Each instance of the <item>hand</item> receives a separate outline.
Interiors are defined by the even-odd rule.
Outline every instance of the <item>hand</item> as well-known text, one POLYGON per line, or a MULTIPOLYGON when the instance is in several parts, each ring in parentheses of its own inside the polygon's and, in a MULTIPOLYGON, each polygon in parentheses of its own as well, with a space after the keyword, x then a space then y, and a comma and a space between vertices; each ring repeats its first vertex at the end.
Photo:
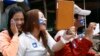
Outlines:
POLYGON ((74 38, 74 35, 70 34, 66 34, 67 30, 63 33, 63 36, 62 37, 66 40, 71 40, 69 39, 74 38))
POLYGON ((89 26, 86 30, 85 35, 90 37, 91 36, 93 35, 94 26, 93 25, 89 25, 89 26))
POLYGON ((10 27, 12 32, 14 33, 12 34, 18 34, 18 30, 16 26, 16 24, 14 20, 15 19, 11 19, 11 27, 10 27))
POLYGON ((71 26, 73 27, 70 27, 69 32, 70 33, 73 35, 76 35, 76 30, 75 26, 71 26))
POLYGON ((95 56, 100 56, 100 54, 95 54, 95 56))

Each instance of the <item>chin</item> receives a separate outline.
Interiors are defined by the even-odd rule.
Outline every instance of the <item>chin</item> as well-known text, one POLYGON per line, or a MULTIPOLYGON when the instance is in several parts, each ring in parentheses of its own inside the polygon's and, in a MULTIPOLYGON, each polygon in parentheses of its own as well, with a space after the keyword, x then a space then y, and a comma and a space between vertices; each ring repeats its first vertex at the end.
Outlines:
POLYGON ((41 29, 41 31, 45 31, 47 29, 45 28, 46 29, 41 29))
POLYGON ((23 28, 18 28, 18 32, 19 30, 21 33, 22 29, 23 28))

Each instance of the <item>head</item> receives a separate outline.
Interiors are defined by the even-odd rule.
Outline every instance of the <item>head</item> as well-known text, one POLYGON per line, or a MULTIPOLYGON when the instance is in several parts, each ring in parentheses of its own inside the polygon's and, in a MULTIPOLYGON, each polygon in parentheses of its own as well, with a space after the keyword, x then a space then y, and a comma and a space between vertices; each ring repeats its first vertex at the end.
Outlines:
POLYGON ((43 13, 39 10, 38 9, 35 9, 28 11, 26 15, 27 19, 26 18, 26 22, 24 26, 26 26, 24 28, 24 32, 31 32, 35 30, 36 29, 40 31, 46 30, 46 18, 45 18, 43 13))
POLYGON ((74 12, 75 22, 75 26, 78 27, 85 26, 85 16, 86 16, 90 15, 91 11, 90 10, 86 10, 82 9, 78 6, 75 4, 74 5, 74 12))
POLYGON ((11 27, 11 19, 13 19, 15 21, 16 25, 17 28, 20 33, 22 30, 22 29, 24 22, 24 12, 22 8, 18 6, 14 6, 16 7, 12 7, 9 11, 8 16, 8 26, 7 24, 8 28, 8 31, 11 37, 13 35, 12 31, 10 27, 11 27))
MULTIPOLYGON (((33 33, 35 30, 39 32, 38 38, 39 37, 41 37, 43 41, 44 46, 46 47, 47 45, 46 33, 43 31, 46 30, 46 19, 41 11, 37 9, 33 9, 33 10, 28 11, 26 15, 26 20, 23 31, 27 34, 28 32, 33 33)), ((38 34, 38 33, 37 32, 37 34, 38 34)))
POLYGON ((75 22, 74 20, 74 25, 77 27, 81 27, 85 25, 85 16, 84 15, 80 15, 76 14, 75 13, 74 18, 75 22))

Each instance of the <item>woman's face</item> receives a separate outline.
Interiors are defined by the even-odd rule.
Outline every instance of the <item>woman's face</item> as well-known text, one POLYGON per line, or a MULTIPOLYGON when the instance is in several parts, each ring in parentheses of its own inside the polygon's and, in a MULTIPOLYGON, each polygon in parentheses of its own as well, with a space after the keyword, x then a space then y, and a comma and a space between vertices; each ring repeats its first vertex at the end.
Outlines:
POLYGON ((46 30, 46 28, 47 22, 45 21, 47 21, 42 12, 38 12, 39 16, 39 19, 40 31, 45 30, 46 30))
POLYGON ((18 12, 14 14, 12 18, 12 20, 13 18, 16 24, 16 28, 17 27, 19 31, 22 31, 22 26, 24 23, 24 16, 22 12, 18 12))

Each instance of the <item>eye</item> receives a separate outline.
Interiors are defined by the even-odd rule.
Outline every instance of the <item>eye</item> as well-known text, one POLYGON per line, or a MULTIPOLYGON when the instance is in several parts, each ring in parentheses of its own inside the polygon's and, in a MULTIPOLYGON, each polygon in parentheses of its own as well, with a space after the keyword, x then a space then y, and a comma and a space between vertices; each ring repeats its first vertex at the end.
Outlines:
POLYGON ((41 18, 44 18, 44 16, 41 16, 41 18))
POLYGON ((15 22, 16 21, 20 20, 18 18, 14 18, 15 22))

